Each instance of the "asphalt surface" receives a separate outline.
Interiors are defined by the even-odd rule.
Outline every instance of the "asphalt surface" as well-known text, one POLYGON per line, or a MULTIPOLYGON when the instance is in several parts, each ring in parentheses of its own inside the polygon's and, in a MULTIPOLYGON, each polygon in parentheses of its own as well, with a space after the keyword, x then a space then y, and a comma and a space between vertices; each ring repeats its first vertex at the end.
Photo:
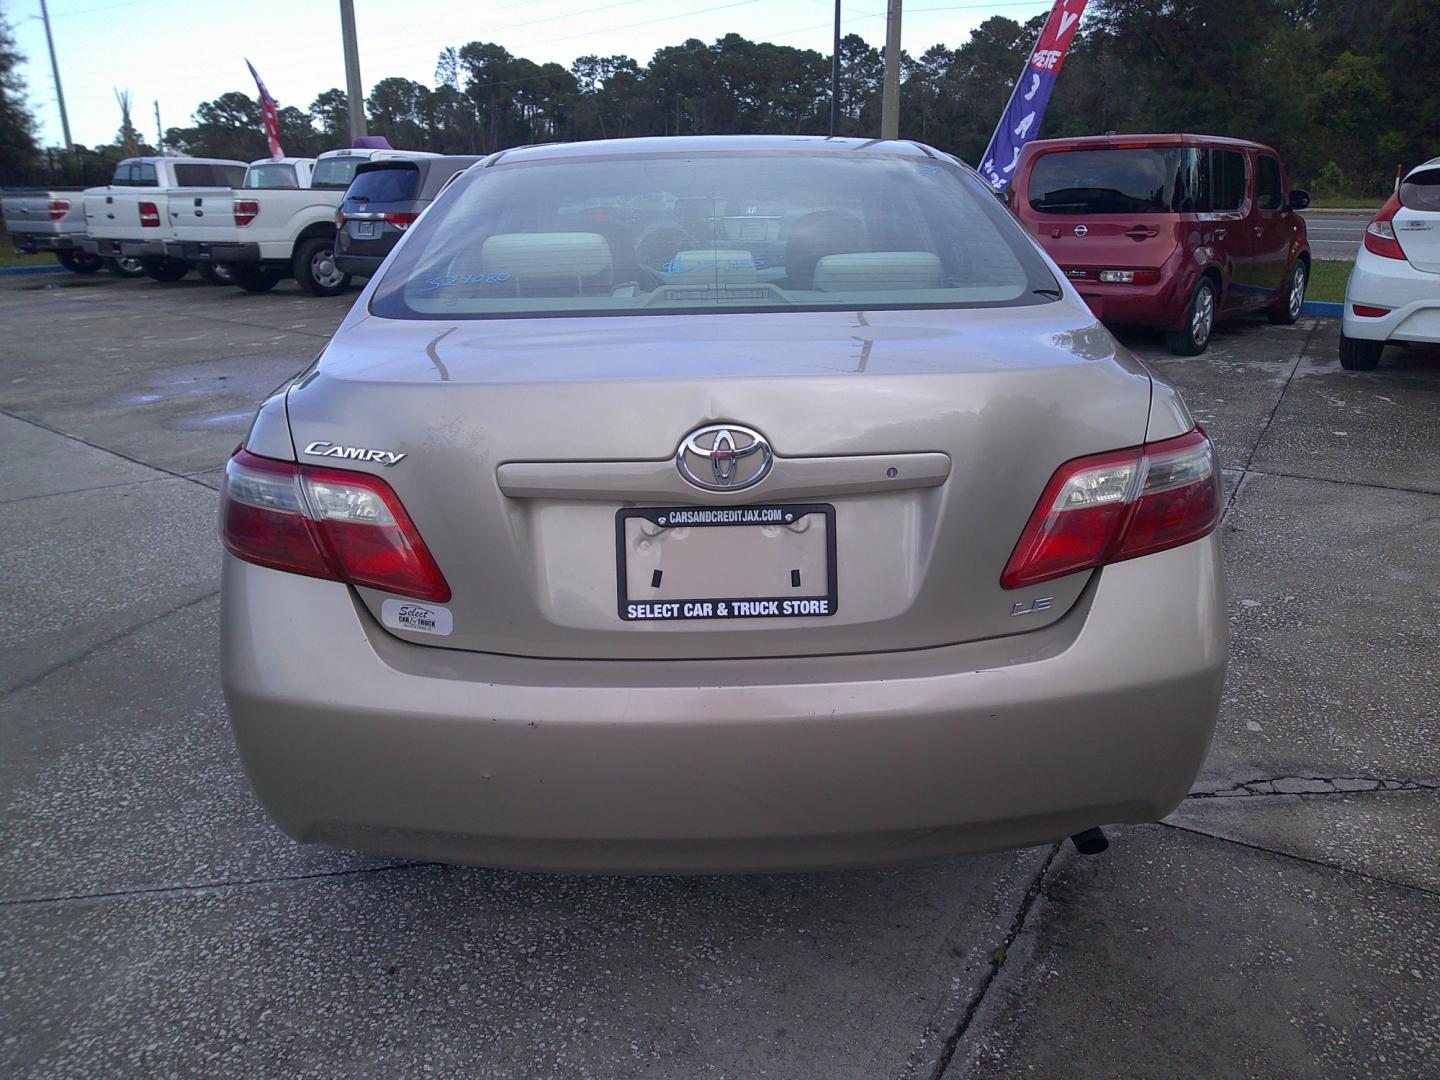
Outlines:
POLYGON ((1305 212, 1308 237, 1314 257, 1322 259, 1353 259, 1363 240, 1364 232, 1374 211, 1352 212, 1305 212))
POLYGON ((1152 334, 1121 335, 1177 384, 1220 447, 1230 500, 1225 523, 1234 656, 1216 740, 1192 795, 1166 823, 1112 830, 1109 853, 1082 859, 1067 844, 858 873, 722 878, 567 878, 404 863, 291 843, 256 807, 230 741, 216 670, 215 482, 257 399, 316 354, 353 299, 310 300, 288 283, 260 298, 188 281, 173 285, 54 277, 0 283, 0 603, 0 1075, 7 1077, 240 1076, 908 1077, 1127 1076, 1434 1077, 1440 1049, 1440 493, 1440 355, 1391 349, 1373 375, 1339 370, 1336 322, 1228 324, 1201 358, 1171 358, 1152 334))

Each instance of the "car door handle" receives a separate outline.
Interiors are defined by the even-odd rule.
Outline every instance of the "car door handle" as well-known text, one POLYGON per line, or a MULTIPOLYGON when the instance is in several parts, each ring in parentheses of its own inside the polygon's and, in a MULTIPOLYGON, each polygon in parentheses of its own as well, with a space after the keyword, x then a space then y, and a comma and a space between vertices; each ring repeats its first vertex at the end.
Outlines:
POLYGON ((1147 239, 1158 235, 1158 231, 1155 227, 1139 226, 1134 226, 1124 234, 1129 238, 1137 240, 1147 239))

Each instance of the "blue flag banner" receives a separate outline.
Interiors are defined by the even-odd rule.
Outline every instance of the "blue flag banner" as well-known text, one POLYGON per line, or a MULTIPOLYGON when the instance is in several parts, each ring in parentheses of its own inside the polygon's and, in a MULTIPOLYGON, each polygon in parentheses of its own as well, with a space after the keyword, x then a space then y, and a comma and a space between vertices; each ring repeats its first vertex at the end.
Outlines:
POLYGON ((1076 31, 1087 0, 1057 0, 1015 87, 1006 109, 981 160, 979 171, 998 193, 1009 184, 1023 147, 1037 135, 1043 115, 1067 51, 1076 31))

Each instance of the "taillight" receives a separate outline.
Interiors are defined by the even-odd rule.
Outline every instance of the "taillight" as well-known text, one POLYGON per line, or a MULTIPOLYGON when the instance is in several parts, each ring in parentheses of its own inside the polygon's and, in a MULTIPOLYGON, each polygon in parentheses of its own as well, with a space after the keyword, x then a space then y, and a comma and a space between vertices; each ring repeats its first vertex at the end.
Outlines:
POLYGON ((1098 277, 1102 283, 1111 283, 1153 285, 1159 282, 1159 270, 1126 270, 1110 269, 1100 271, 1098 277))
POLYGON ((48 203, 48 213, 49 219, 53 222, 58 222, 67 214, 70 208, 70 203, 65 200, 50 200, 48 203))
POLYGON ((420 216, 416 213, 400 213, 385 213, 383 216, 385 222, 395 226, 403 231, 420 216))
POLYGON ((152 202, 143 201, 138 204, 140 224, 142 228, 151 228, 160 226, 160 218, 157 205, 152 202))
POLYGON ((233 204, 233 215, 236 227, 246 227, 258 216, 259 208, 258 201, 251 199, 234 199, 233 204))
POLYGON ((1351 306, 1354 314, 1361 317, 1378 318, 1386 316, 1390 314, 1392 309, 1381 307, 1355 304, 1351 306))
POLYGON ((344 213, 338 210, 336 211, 335 218, 335 222, 337 229, 343 227, 347 219, 344 213))
POLYGON ((222 494, 221 529, 224 545, 238 558, 274 569, 338 581, 437 602, 448 601, 451 590, 393 489, 383 480, 362 472, 307 466, 261 457, 241 449, 228 461, 222 494))
POLYGON ((1188 543, 1209 534, 1219 521, 1221 502, 1220 476, 1212 444, 1199 428, 1186 435, 1129 449, 1085 457, 1065 463, 1052 475, 1001 576, 1002 588, 1017 588, 1188 543))
POLYGON ((1398 194, 1392 194, 1372 221, 1368 225, 1364 236, 1363 245, 1366 250, 1381 257, 1402 260, 1406 257, 1398 241, 1391 222, 1400 205, 1398 194))

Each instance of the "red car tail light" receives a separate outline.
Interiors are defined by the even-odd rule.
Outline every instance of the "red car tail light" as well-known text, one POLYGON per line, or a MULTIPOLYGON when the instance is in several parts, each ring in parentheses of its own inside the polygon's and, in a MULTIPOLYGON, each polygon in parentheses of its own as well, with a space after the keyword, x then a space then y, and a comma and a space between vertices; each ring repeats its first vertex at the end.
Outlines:
POLYGON ((234 199, 233 204, 233 217, 237 227, 244 227, 253 222, 258 215, 259 205, 257 200, 249 199, 234 199))
POLYGON ((403 231, 419 217, 418 213, 407 213, 395 212, 393 213, 385 213, 383 216, 386 223, 394 225, 403 231))
POLYGON ((1099 271, 1098 278, 1102 283, 1116 283, 1146 285, 1152 285, 1158 283, 1160 275, 1158 270, 1128 270, 1109 269, 1099 271))
POLYGON ((1352 309, 1355 315, 1364 317, 1379 318, 1389 315, 1392 310, 1388 308, 1362 305, 1352 305, 1352 309))
POLYGON ((48 213, 49 219, 53 222, 57 222, 63 219, 70 208, 70 203, 66 200, 50 200, 48 203, 48 213))
POLYGON ((437 602, 449 601, 452 592, 392 487, 378 477, 355 471, 313 467, 261 457, 240 448, 228 462, 222 494, 221 529, 224 545, 238 558, 274 569, 344 582, 437 602))
POLYGON ((140 224, 142 228, 160 227, 160 219, 157 204, 143 200, 138 205, 140 224))
POLYGON ((1209 534, 1219 521, 1221 502, 1220 475, 1212 444, 1199 428, 1186 435, 1133 448, 1075 459, 1062 465, 1052 476, 1019 539, 1001 577, 1002 588, 1016 588, 1188 543, 1209 534))
POLYGON ((335 222, 337 229, 343 227, 347 219, 344 213, 337 210, 335 217, 335 222))
POLYGON ((1391 222, 1400 205, 1398 194, 1392 194, 1368 226, 1365 233, 1363 244, 1366 250, 1381 257, 1404 260, 1406 257, 1397 239, 1391 222))

